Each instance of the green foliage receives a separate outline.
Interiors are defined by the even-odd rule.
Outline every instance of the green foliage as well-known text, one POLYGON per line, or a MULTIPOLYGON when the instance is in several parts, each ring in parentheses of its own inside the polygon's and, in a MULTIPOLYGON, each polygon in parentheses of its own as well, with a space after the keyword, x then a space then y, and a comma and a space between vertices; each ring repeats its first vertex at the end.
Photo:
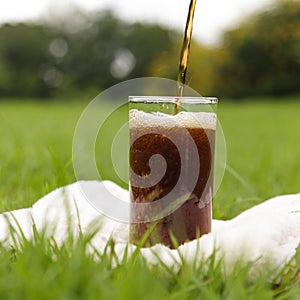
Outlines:
MULTIPOLYGON (((190 60, 187 75, 187 84, 203 95, 215 95, 221 98, 229 97, 234 98, 268 95, 277 95, 298 94, 300 90, 299 80, 300 72, 300 2, 295 0, 275 1, 271 8, 260 13, 250 16, 235 28, 224 32, 222 41, 219 46, 209 47, 200 45, 193 39, 191 46, 190 60)), ((167 53, 160 54, 149 68, 151 75, 175 79, 178 66, 181 38, 175 44, 173 49, 167 53)))
POLYGON ((300 92, 299 78, 300 76, 300 2, 294 0, 286 1, 278 1, 276 6, 262 13, 251 17, 244 22, 237 28, 224 34, 223 55, 224 59, 217 68, 217 76, 213 90, 221 95, 229 97, 247 97, 257 95, 279 95, 296 93, 300 92))
POLYGON ((44 97, 48 95, 49 91, 44 91, 47 87, 46 85, 38 75, 40 64, 47 60, 47 43, 49 39, 45 35, 42 27, 32 25, 20 24, 15 25, 4 25, 0 31, 0 68, 1 72, 0 79, 0 95, 5 96, 9 95, 36 96, 44 97))
MULTIPOLYGON (((176 80, 182 39, 182 34, 157 24, 141 23, 129 23, 119 19, 109 11, 105 11, 89 14, 78 11, 73 11, 62 19, 53 18, 51 23, 3 25, 0 29, 0 97, 8 96, 48 98, 58 96, 77 96, 93 97, 103 90, 121 81, 133 78, 148 76, 159 76, 176 80)), ((300 2, 296 0, 275 1, 271 8, 255 15, 251 15, 235 29, 225 32, 222 44, 212 47, 200 45, 196 40, 192 41, 187 83, 201 94, 236 98, 266 95, 277 95, 296 94, 300 92, 299 78, 300 74, 300 2)))
MULTIPOLYGON (((52 18, 50 23, 3 25, 0 29, 0 97, 7 96, 50 98, 55 96, 92 98, 101 91, 121 81, 133 78, 148 76, 158 76, 176 80, 182 39, 182 34, 157 24, 141 23, 129 23, 119 19, 109 11, 102 11, 89 15, 77 10, 70 12, 61 19, 57 17, 52 18)), ((187 77, 187 83, 201 94, 237 98, 261 95, 279 95, 296 94, 300 92, 299 78, 300 74, 300 2, 296 0, 275 1, 269 9, 257 14, 250 16, 237 27, 224 33, 221 45, 210 47, 201 45, 193 38, 187 77)))
POLYGON ((118 19, 109 11, 100 12, 90 16, 77 11, 65 16, 63 20, 54 20, 49 24, 19 24, 13 25, 5 24, 0 29, 0 96, 39 97, 47 98, 59 95, 83 95, 87 98, 96 96, 101 90, 127 79, 146 76, 148 66, 157 55, 164 51, 168 51, 173 44, 172 39, 173 31, 157 25, 137 23, 133 24, 126 23, 118 19))

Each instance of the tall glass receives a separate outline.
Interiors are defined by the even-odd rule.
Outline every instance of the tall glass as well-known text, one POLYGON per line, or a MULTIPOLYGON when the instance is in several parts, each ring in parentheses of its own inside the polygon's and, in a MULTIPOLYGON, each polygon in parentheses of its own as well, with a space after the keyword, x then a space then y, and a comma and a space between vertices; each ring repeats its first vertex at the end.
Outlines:
POLYGON ((131 96, 129 100, 130 156, 130 196, 131 206, 130 217, 131 221, 130 228, 130 238, 132 243, 142 243, 142 246, 149 246, 158 243, 162 243, 172 248, 211 231, 212 211, 214 146, 215 140, 217 99, 205 97, 177 97, 131 96), (180 105, 178 110, 178 100, 180 105))

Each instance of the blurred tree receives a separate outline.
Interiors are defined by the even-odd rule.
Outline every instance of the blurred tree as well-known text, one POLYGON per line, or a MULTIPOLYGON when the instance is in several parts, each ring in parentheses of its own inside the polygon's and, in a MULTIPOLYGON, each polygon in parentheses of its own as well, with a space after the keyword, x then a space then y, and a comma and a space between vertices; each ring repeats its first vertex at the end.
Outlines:
POLYGON ((58 95, 63 93, 68 94, 89 93, 88 97, 93 97, 102 90, 119 82, 130 78, 147 76, 148 66, 159 54, 173 47, 172 40, 173 31, 158 25, 137 23, 133 24, 126 23, 118 19, 109 11, 103 11, 90 16, 76 10, 60 19, 53 18, 50 23, 39 25, 28 25, 24 24, 10 25, 5 25, 0 28, 0 96, 17 96, 48 97, 58 95))
MULTIPOLYGON (((191 44, 190 60, 188 66, 186 81, 185 83, 202 95, 213 95, 213 90, 214 78, 216 77, 214 65, 221 59, 220 50, 213 47, 207 47, 199 44, 195 39, 191 44)), ((181 45, 182 41, 182 37, 178 36, 177 40, 172 49, 167 52, 163 52, 156 57, 149 66, 148 70, 148 74, 152 76, 157 76, 164 77, 176 80, 178 72, 181 45)))
MULTIPOLYGON (((188 69, 187 84, 203 95, 213 95, 236 98, 252 96, 269 95, 279 95, 300 92, 300 2, 295 0, 274 1, 274 6, 262 13, 251 16, 237 28, 224 33, 224 39, 220 46, 211 47, 203 46, 193 40, 191 46, 190 60, 188 69)), ((176 79, 179 57, 179 50, 181 46, 181 36, 172 50, 167 53, 160 53, 149 68, 150 74, 176 79)))
POLYGON ((125 41, 125 47, 130 50, 135 57, 136 61, 132 74, 133 77, 139 77, 142 73, 143 76, 148 75, 149 65, 161 55, 171 52, 174 47, 174 44, 176 33, 159 25, 149 24, 135 23, 131 27, 129 32, 125 41))
POLYGON ((300 74, 300 2, 295 0, 283 0, 275 3, 274 7, 264 12, 250 18, 236 29, 225 33, 224 37, 223 50, 224 60, 219 63, 217 67, 214 90, 219 94, 223 96, 236 97, 242 97, 258 95, 279 95, 300 92, 300 86, 299 82, 300 74))
POLYGON ((116 18, 110 13, 110 12, 106 12, 97 16, 97 20, 90 20, 89 18, 90 25, 73 32, 68 31, 68 28, 57 28, 57 36, 59 36, 67 42, 69 50, 65 58, 60 60, 60 65, 63 72, 71 76, 73 86, 79 89, 90 88, 95 88, 95 92, 105 88, 116 83, 117 81, 112 75, 110 71, 110 66, 114 59, 115 52, 122 47, 123 41, 121 30, 123 26, 122 22, 116 18))
POLYGON ((191 53, 189 65, 188 76, 188 84, 203 96, 215 96, 216 92, 214 89, 214 81, 217 76, 215 66, 223 61, 223 57, 222 50, 215 47, 209 47, 194 43, 191 47, 191 53))
POLYGON ((40 96, 38 97, 48 96, 47 86, 39 75, 39 68, 41 63, 47 61, 47 53, 48 37, 43 33, 43 28, 34 25, 18 24, 16 25, 5 25, 1 27, 0 34, 0 95, 5 96, 11 95, 20 96, 40 96))
MULTIPOLYGON (((26 24, 4 25, 0 27, 0 96, 37 97, 47 98, 63 95, 91 98, 104 89, 121 81, 133 78, 147 76, 158 76, 176 79, 182 39, 182 34, 156 24, 140 23, 131 24, 118 19, 111 11, 102 11, 89 15, 75 9, 67 15, 53 16, 43 24, 26 24)), ((216 47, 205 47, 193 39, 186 83, 203 95, 216 95, 222 97, 242 97, 260 95, 277 95, 300 92, 299 78, 300 74, 300 1, 294 0, 275 1, 274 6, 267 11, 250 17, 236 29, 226 32, 222 44, 216 47)))

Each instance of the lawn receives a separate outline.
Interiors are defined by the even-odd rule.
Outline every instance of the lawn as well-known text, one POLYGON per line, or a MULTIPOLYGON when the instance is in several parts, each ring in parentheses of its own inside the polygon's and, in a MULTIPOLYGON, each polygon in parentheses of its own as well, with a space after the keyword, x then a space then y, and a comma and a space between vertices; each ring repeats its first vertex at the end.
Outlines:
MULTIPOLYGON (((299 287, 300 279, 291 272, 286 272, 281 283, 268 282, 263 275, 255 281, 250 281, 247 274, 249 266, 239 266, 225 279, 221 276, 220 265, 213 265, 213 257, 209 270, 185 265, 177 274, 147 267, 142 260, 136 259, 112 269, 109 254, 99 258, 97 263, 84 253, 85 239, 76 244, 71 241, 61 248, 56 248, 40 236, 35 243, 26 243, 22 251, 14 249, 2 250, 0 254, 0 294, 3 299, 156 299, 219 299, 220 297, 228 299, 270 299, 275 296, 279 298, 296 297, 300 291, 299 287)), ((300 172, 300 140, 298 136, 300 125, 300 102, 295 98, 287 98, 274 101, 255 99, 238 103, 228 101, 220 102, 218 114, 225 136, 227 145, 227 166, 222 183, 214 199, 214 219, 230 219, 246 209, 276 195, 299 192, 300 172)), ((75 181, 72 164, 72 143, 75 126, 86 103, 75 102, 65 103, 58 102, 14 101, 0 101, 0 183, 0 212, 30 206, 41 197, 53 189, 75 181)), ((106 170, 106 177, 119 182, 114 174, 106 170)), ((99 119, 104 114, 105 107, 99 113, 99 119)))

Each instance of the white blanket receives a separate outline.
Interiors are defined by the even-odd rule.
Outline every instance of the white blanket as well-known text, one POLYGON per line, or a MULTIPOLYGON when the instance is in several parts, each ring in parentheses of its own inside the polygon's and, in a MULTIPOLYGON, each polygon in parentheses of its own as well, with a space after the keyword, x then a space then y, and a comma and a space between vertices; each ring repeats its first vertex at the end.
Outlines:
MULTIPOLYGON (((201 260, 207 258, 217 249, 217 256, 224 258, 224 264, 228 266, 232 265, 234 261, 242 259, 253 262, 259 265, 269 262, 275 267, 281 267, 293 257, 300 242, 300 194, 280 196, 269 200, 242 213, 234 219, 227 221, 213 220, 212 233, 203 236, 198 240, 186 243, 180 246, 179 251, 170 249, 160 244, 150 248, 145 248, 140 251, 150 264, 158 264, 158 258, 169 266, 174 267, 181 264, 180 255, 181 253, 187 261, 201 260)), ((70 233, 77 237, 81 231, 83 234, 98 229, 91 243, 99 252, 103 251, 106 244, 110 237, 115 241, 115 250, 118 256, 122 258, 125 248, 128 243, 128 224, 115 221, 100 214, 86 199, 82 193, 78 183, 74 183, 65 187, 57 189, 39 200, 30 208, 22 209, 0 214, 0 240, 4 245, 8 246, 14 243, 13 235, 22 239, 22 235, 29 239, 33 237, 33 223, 38 232, 45 230, 46 234, 54 238, 58 244, 62 243, 70 233)), ((92 193, 101 194, 101 190, 108 189, 122 200, 128 201, 129 196, 127 191, 110 181, 86 181, 79 184, 92 193)), ((135 246, 129 244, 129 252, 134 250, 135 246)))

